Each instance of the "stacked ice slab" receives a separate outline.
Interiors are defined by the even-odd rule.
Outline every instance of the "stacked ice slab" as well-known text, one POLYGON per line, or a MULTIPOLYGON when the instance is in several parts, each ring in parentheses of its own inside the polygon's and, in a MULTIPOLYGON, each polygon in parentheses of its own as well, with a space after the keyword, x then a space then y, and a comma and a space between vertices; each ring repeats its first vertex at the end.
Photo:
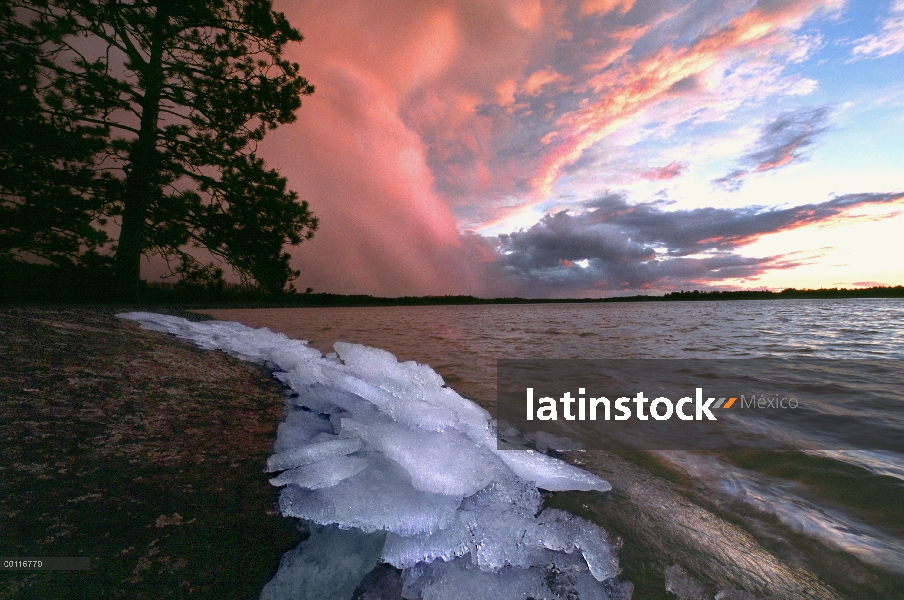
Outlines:
POLYGON ((141 322, 145 328, 168 332, 188 339, 205 348, 223 350, 239 358, 267 364, 290 390, 287 419, 278 426, 275 453, 267 463, 273 485, 284 486, 279 501, 283 514, 314 522, 314 536, 283 558, 280 570, 264 591, 265 598, 348 598, 366 573, 380 561, 401 569, 401 597, 410 599, 495 598, 565 598, 610 599, 631 597, 631 585, 617 581, 618 566, 605 532, 588 521, 562 511, 541 508, 541 490, 610 490, 610 485, 598 477, 542 453, 529 450, 499 450, 488 412, 444 386, 442 378, 426 365, 399 361, 386 351, 348 343, 335 343, 336 354, 325 357, 305 343, 268 330, 219 321, 191 322, 181 318, 149 313, 128 313, 119 316, 141 322), (326 569, 323 553, 341 553, 326 569))

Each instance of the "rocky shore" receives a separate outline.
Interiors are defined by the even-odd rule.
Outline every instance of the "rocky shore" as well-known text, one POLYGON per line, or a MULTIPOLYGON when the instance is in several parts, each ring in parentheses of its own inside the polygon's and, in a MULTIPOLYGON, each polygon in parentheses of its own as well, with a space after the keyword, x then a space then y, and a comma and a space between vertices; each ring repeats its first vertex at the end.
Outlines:
POLYGON ((0 555, 7 557, 89 556, 90 571, 0 571, 0 598, 157 598, 190 597, 253 598, 274 574, 281 555, 302 540, 302 533, 273 509, 278 492, 267 483, 263 468, 275 437, 275 425, 284 417, 281 387, 262 368, 217 352, 205 351, 115 317, 115 308, 25 308, 0 310, 0 555))

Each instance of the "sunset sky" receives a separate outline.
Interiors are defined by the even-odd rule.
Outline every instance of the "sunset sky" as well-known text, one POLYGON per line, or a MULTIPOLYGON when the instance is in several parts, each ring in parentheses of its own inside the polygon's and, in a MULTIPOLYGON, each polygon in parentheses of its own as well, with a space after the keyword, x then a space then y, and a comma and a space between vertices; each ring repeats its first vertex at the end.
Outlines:
POLYGON ((298 112, 298 121, 272 132, 261 148, 270 165, 278 167, 321 220, 316 237, 293 251, 294 266, 303 272, 296 286, 326 292, 388 295, 456 294, 577 297, 666 292, 670 290, 894 285, 904 283, 904 262, 898 259, 904 233, 904 0, 859 1, 827 0, 710 0, 693 2, 661 0, 275 0, 306 39, 287 52, 317 89, 298 112))

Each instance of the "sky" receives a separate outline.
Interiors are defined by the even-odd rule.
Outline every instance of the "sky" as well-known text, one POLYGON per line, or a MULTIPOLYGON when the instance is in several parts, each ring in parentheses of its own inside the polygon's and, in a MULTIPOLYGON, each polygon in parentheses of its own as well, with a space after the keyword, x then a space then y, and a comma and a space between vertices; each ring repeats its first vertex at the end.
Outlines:
POLYGON ((661 0, 275 0, 275 5, 306 38, 286 51, 317 89, 298 112, 298 121, 271 132, 260 149, 270 165, 279 168, 321 221, 314 238, 291 250, 299 289, 388 296, 440 294, 539 297, 599 297, 700 289, 774 289, 904 284, 904 261, 899 260, 904 213, 904 0, 702 0, 693 2, 661 0))

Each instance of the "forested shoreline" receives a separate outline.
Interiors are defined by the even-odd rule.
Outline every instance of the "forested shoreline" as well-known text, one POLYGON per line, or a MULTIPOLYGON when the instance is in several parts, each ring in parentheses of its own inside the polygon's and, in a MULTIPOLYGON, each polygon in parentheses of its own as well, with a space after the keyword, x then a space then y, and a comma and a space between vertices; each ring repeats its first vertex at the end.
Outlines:
MULTIPOLYGON (((383 297, 360 294, 349 295, 328 293, 316 293, 309 288, 306 292, 288 291, 273 294, 256 286, 220 282, 215 285, 200 285, 183 282, 150 282, 141 280, 139 292, 139 303, 144 304, 213 308, 224 307, 318 307, 516 304, 581 303, 746 300, 892 298, 904 298, 904 286, 875 286, 851 289, 843 288, 798 289, 790 288, 779 291, 759 290, 703 290, 675 291, 660 295, 639 295, 590 298, 531 298, 509 297, 484 298, 467 295, 383 297)), ((73 268, 64 270, 55 266, 11 262, 0 265, 0 305, 109 304, 115 300, 111 286, 112 271, 104 269, 73 268)))

